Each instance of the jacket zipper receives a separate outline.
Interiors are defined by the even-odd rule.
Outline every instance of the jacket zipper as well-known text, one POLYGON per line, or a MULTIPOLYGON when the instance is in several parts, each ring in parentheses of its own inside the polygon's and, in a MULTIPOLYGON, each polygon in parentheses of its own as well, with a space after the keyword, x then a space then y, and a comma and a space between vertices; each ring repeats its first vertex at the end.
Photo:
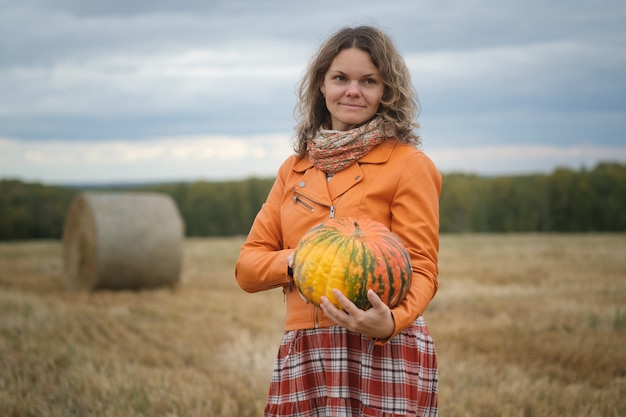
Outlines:
POLYGON ((294 195, 292 198, 294 204, 299 204, 301 205, 311 212, 315 211, 314 210, 314 207, 306 202, 296 194, 294 194, 294 195))
POLYGON ((313 212, 314 208, 313 203, 324 207, 329 207, 329 218, 332 219, 335 217, 336 206, 334 204, 329 206, 325 204, 319 202, 303 194, 297 192, 294 187, 294 194, 292 200, 294 204, 300 204, 311 212, 313 212))

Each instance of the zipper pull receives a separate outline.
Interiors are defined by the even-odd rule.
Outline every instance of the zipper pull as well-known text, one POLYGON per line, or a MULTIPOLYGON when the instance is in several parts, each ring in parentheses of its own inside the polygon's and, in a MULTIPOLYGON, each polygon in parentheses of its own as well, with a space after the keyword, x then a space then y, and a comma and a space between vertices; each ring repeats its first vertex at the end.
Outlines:
POLYGON ((335 215, 335 207, 333 204, 330 208, 330 219, 333 219, 335 215))

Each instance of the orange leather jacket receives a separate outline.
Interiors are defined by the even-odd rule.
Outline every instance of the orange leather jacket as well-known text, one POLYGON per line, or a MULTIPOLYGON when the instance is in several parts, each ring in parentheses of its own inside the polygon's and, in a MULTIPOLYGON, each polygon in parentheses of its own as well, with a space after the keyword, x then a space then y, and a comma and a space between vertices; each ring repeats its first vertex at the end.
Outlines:
POLYGON ((394 140, 388 140, 378 145, 356 163, 337 173, 329 181, 324 172, 313 166, 309 159, 292 155, 282 164, 266 201, 257 215, 246 241, 243 245, 235 269, 235 276, 240 287, 248 292, 256 292, 279 287, 283 288, 287 305, 285 330, 332 326, 333 322, 325 317, 321 309, 303 301, 288 274, 286 259, 305 232, 314 226, 332 217, 350 217, 374 219, 384 224, 400 238, 410 253, 413 272, 411 288, 407 296, 392 312, 395 323, 395 330, 390 339, 409 326, 422 314, 437 291, 439 235, 439 199, 441 191, 441 176, 429 158, 413 146, 400 143, 394 140))

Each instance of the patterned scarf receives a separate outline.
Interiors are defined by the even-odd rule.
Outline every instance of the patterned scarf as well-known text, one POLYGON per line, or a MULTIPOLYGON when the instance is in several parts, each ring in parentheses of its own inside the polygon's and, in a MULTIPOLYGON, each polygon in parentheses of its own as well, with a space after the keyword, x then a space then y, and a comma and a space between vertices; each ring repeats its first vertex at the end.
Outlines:
POLYGON ((385 136, 380 128, 382 121, 382 117, 376 117, 369 122, 350 130, 342 131, 320 129, 314 138, 308 142, 307 147, 309 158, 316 167, 326 173, 334 174, 346 168, 367 154, 371 149, 385 140, 385 136))

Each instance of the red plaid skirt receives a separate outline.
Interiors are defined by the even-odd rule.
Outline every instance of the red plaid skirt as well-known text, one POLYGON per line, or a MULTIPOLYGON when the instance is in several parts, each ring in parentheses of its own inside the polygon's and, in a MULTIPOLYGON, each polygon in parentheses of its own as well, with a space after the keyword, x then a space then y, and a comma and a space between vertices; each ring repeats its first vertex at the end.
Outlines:
POLYGON ((372 339, 337 326, 323 328, 288 331, 284 335, 275 364, 264 416, 323 416, 327 417, 374 416, 384 417, 399 416, 437 416, 437 395, 438 373, 435 347, 425 321, 420 316, 411 327, 401 333, 384 346, 375 345, 372 339))

